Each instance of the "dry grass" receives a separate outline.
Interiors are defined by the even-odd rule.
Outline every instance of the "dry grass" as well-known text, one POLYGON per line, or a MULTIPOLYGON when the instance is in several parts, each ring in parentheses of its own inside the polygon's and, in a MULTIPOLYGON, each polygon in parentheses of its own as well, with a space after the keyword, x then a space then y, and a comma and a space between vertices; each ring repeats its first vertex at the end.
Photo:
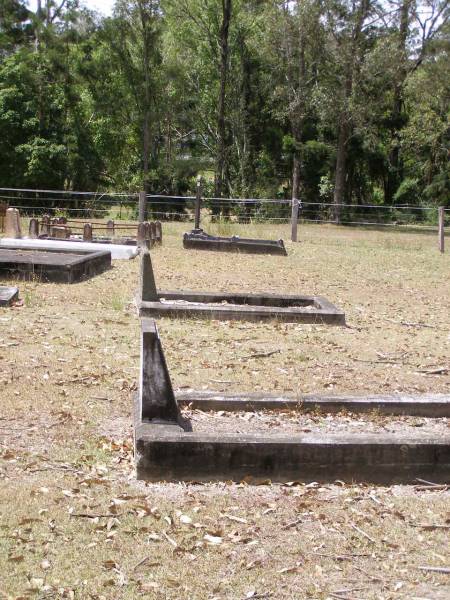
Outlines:
MULTIPOLYGON (((304 598, 329 599, 448 598, 448 576, 419 571, 419 565, 448 566, 448 490, 423 491, 413 487, 380 488, 349 486, 148 485, 135 483, 132 472, 130 391, 136 386, 138 358, 138 323, 132 301, 137 285, 138 262, 115 262, 113 270, 84 283, 71 286, 20 282, 23 305, 0 311, 0 592, 6 597, 130 599, 138 597, 177 599, 304 598)), ((165 289, 250 290, 323 295, 346 311, 349 328, 302 325, 230 323, 160 320, 159 326, 174 385, 221 390, 358 393, 449 391, 449 355, 450 285, 448 256, 438 255, 435 238, 421 234, 366 231, 329 227, 301 227, 299 245, 288 244, 289 257, 236 256, 184 251, 181 247, 182 224, 164 226, 164 245, 152 254, 159 286, 165 289), (251 353, 280 350, 268 358, 246 359, 251 353), (439 367, 443 369, 438 375, 426 373, 439 367)), ((240 234, 287 238, 287 227, 241 228, 240 234)))

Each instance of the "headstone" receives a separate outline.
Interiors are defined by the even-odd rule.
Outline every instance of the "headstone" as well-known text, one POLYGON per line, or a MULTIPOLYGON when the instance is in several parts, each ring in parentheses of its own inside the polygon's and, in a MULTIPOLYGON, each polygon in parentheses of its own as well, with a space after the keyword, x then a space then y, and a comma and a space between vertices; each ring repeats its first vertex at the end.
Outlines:
POLYGON ((156 243, 157 239, 157 235, 156 224, 155 222, 151 222, 150 225, 150 237, 152 241, 152 245, 154 245, 156 243))
POLYGON ((168 370, 155 321, 144 317, 141 321, 141 360, 139 394, 139 404, 141 420, 163 423, 178 423, 181 418, 177 403, 174 394, 168 370))
POLYGON ((5 237, 17 239, 22 237, 21 233, 20 216, 19 210, 15 208, 8 208, 6 212, 5 219, 5 237))
POLYGON ((43 215, 41 225, 41 235, 46 236, 50 235, 50 216, 48 215, 43 215))
POLYGON ((140 268, 140 275, 141 297, 141 301, 155 302, 159 301, 151 259, 150 252, 146 248, 142 253, 140 268))
POLYGON ((156 241, 160 244, 162 244, 162 225, 160 221, 156 221, 155 223, 156 237, 156 241))
POLYGON ((39 223, 38 219, 34 218, 32 218, 31 220, 30 218, 29 229, 29 237, 32 239, 37 239, 39 236, 39 223))
POLYGON ((92 225, 89 223, 85 223, 84 227, 83 228, 83 240, 87 242, 92 242, 93 236, 92 229, 92 225))
POLYGON ((147 246, 146 239, 146 224, 143 222, 138 224, 137 231, 137 246, 141 248, 145 248, 147 246))
POLYGON ((0 231, 1 233, 4 229, 4 224, 7 207, 8 206, 4 203, 0 203, 0 231))
POLYGON ((106 224, 107 233, 112 237, 114 236, 115 230, 115 225, 113 220, 108 220, 106 224))

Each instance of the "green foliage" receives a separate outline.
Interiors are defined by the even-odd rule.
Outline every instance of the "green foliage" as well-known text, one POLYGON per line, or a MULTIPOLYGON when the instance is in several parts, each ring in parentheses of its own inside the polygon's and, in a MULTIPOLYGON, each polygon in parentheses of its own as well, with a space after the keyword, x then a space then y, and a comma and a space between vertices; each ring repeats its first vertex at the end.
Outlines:
MULTIPOLYGON (((225 192, 232 197, 290 198, 294 157, 300 162, 299 188, 303 202, 332 201, 335 189, 335 165, 339 153, 344 153, 344 201, 350 203, 395 203, 449 205, 450 99, 449 13, 443 0, 427 0, 426 5, 441 17, 430 23, 422 39, 416 32, 425 2, 378 3, 342 0, 298 0, 288 3, 233 0, 227 47, 224 118, 225 192), (340 148, 338 142, 341 131, 346 134, 340 148)), ((117 0, 112 18, 97 17, 74 0, 62 5, 49 1, 38 15, 27 8, 23 0, 3 0, 0 4, 0 180, 2 186, 91 190, 140 190, 145 185, 154 194, 193 195, 197 174, 205 175, 204 194, 214 195, 219 142, 218 101, 221 89, 222 27, 223 5, 222 0, 117 0)), ((255 208, 254 215, 286 217, 290 208, 267 204, 255 208)), ((248 207, 234 210, 241 219, 249 218, 248 207)), ((162 208, 183 213, 183 202, 162 208)))
POLYGON ((400 204, 411 205, 420 204, 420 195, 419 180, 412 178, 405 178, 400 185, 395 194, 394 197, 396 204, 400 204))

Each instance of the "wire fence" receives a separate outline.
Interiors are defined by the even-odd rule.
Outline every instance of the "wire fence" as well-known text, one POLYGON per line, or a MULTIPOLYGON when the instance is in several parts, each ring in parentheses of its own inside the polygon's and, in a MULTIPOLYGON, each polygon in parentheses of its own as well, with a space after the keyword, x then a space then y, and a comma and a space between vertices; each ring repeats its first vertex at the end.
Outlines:
MULTIPOLYGON (((138 221, 139 193, 92 192, 34 189, 0 188, 0 203, 19 209, 24 216, 34 217, 46 214, 53 216, 72 216, 79 219, 108 218, 134 222, 138 221)), ((339 213, 339 224, 351 226, 384 227, 417 227, 435 230, 439 220, 439 207, 435 206, 359 204, 336 204, 332 202, 300 202, 299 223, 337 223, 336 214, 339 213)), ((233 223, 263 223, 286 224, 291 221, 291 200, 283 198, 268 199, 252 198, 228 198, 202 197, 201 219, 204 224, 218 220, 233 223)), ((178 195, 147 194, 147 217, 164 221, 180 221, 189 222, 194 220, 196 196, 178 195)), ((445 208, 443 212, 444 216, 444 226, 450 226, 450 208, 445 208)))

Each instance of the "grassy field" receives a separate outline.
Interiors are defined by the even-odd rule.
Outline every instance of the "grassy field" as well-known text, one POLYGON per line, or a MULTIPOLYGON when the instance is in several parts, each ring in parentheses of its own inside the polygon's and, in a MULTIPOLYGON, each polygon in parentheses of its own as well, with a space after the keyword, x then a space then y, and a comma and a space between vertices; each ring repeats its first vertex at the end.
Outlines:
MULTIPOLYGON (((322 485, 176 484, 143 484, 133 480, 131 401, 138 374, 139 326, 134 303, 139 262, 116 261, 110 271, 87 282, 70 286, 20 281, 21 304, 0 313, 0 598, 58 598, 129 599, 138 598, 232 600, 244 598, 373 600, 392 598, 442 600, 450 595, 449 575, 422 570, 418 567, 448 567, 449 492, 444 486, 433 488, 422 484, 390 487, 322 485)), ((212 390, 335 393, 450 392, 450 271, 448 255, 438 254, 435 235, 302 225, 298 245, 287 243, 288 257, 239 256, 182 250, 183 224, 164 224, 164 244, 151 252, 159 288, 173 290, 264 291, 323 295, 346 312, 348 327, 271 323, 267 324, 160 320, 158 324, 174 387, 212 390), (267 357, 247 357, 271 351, 279 351, 267 357)), ((288 226, 216 226, 210 232, 288 239, 288 226)), ((368 428, 381 424, 374 415, 368 428)), ((439 419, 440 431, 449 424, 439 419)), ((426 426, 418 420, 409 426, 426 426)))

